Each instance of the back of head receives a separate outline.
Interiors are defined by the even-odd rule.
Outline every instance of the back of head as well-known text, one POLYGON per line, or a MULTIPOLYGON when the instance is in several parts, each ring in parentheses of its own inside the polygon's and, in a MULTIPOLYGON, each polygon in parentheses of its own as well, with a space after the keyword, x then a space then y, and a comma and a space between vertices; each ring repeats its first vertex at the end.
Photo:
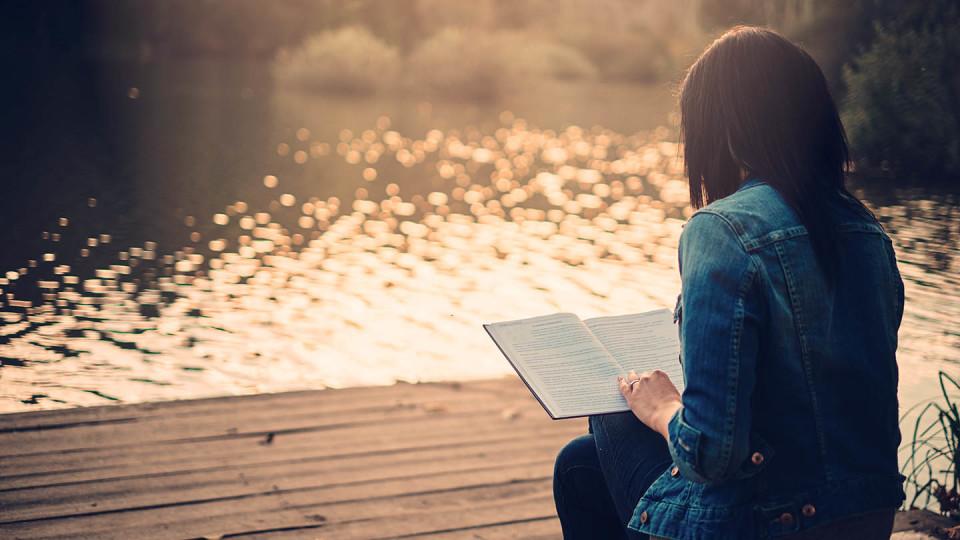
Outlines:
POLYGON ((773 186, 796 212, 808 231, 821 267, 831 275, 836 264, 837 252, 831 241, 832 224, 827 204, 832 195, 845 192, 844 183, 848 165, 848 153, 846 139, 836 106, 830 94, 826 80, 818 65, 803 49, 772 30, 754 27, 734 27, 711 44, 689 70, 682 85, 680 101, 682 138, 685 146, 685 163, 689 177, 691 202, 697 208, 733 193, 745 176, 759 178, 773 186))

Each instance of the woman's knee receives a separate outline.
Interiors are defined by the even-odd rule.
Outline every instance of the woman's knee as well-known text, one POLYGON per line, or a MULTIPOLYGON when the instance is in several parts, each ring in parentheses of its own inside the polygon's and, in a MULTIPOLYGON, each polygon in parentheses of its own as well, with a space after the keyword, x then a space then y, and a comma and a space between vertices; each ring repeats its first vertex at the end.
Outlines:
POLYGON ((554 476, 562 475, 571 469, 577 467, 587 467, 598 468, 599 464, 594 441, 592 435, 587 434, 578 437, 568 442, 558 453, 555 461, 554 476))
POLYGON ((594 445, 593 439, 593 435, 587 434, 570 440, 557 454, 557 463, 580 464, 588 464, 597 462, 597 451, 594 445))
POLYGON ((639 426, 643 426, 632 412, 627 412, 590 416, 589 421, 591 432, 595 433, 599 431, 612 432, 635 429, 639 426))

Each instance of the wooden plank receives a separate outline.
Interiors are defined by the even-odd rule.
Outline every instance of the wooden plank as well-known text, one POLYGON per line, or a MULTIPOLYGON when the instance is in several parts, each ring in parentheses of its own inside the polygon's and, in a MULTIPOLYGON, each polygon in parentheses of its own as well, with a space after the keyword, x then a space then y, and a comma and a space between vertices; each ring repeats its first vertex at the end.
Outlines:
POLYGON ((493 523, 489 524, 482 524, 475 527, 465 528, 455 531, 445 531, 417 534, 408 537, 423 540, 436 540, 440 539, 449 540, 561 540, 562 536, 559 521, 554 515, 543 518, 535 518, 525 521, 515 521, 502 524, 493 523))
POLYGON ((229 438, 184 442, 166 445, 148 445, 118 449, 90 449, 85 451, 47 456, 19 456, 4 458, 0 463, 0 488, 44 483, 44 477, 55 477, 60 474, 85 473, 93 477, 109 475, 112 469, 122 470, 139 467, 162 467, 166 465, 189 467, 195 464, 200 467, 211 461, 219 464, 275 456, 281 453, 354 451, 358 448, 379 448, 392 443, 427 437, 454 441, 468 434, 513 432, 524 433, 534 430, 585 430, 583 423, 575 421, 555 422, 545 421, 540 413, 505 417, 498 411, 497 415, 489 414, 468 417, 438 412, 415 422, 397 422, 378 426, 374 429, 367 425, 349 426, 324 431, 277 434, 266 444, 267 438, 229 438))
MULTIPOLYGON (((21 475, 9 474, 2 479, 5 486, 14 482, 43 483, 44 477, 57 474, 62 471, 68 474, 75 471, 96 475, 108 476, 111 470, 135 467, 165 467, 202 468, 208 459, 217 464, 235 463, 250 460, 271 459, 289 447, 289 452, 294 453, 300 449, 307 455, 318 451, 322 455, 333 455, 344 452, 371 451, 424 438, 433 438, 438 444, 453 442, 472 432, 462 416, 424 419, 415 425, 401 423, 372 430, 365 426, 356 426, 328 432, 279 435, 268 446, 265 439, 236 439, 189 442, 150 452, 131 452, 131 456, 93 454, 87 463, 54 463, 46 474, 38 463, 29 464, 37 471, 21 475), (162 451, 168 449, 166 456, 162 451)), ((475 433, 497 433, 496 427, 519 432, 550 430, 554 428, 530 422, 502 423, 488 417, 474 417, 478 425, 490 427, 479 428, 475 433)), ((578 426, 570 423, 569 433, 573 434, 583 430, 578 426)))
MULTIPOLYGON (((137 445, 97 445, 80 448, 71 448, 66 451, 47 451, 23 452, 6 455, 0 462, 0 475, 6 474, 6 467, 20 468, 31 462, 47 465, 54 463, 76 461, 88 462, 91 456, 126 455, 130 452, 168 451, 166 448, 154 447, 142 444, 151 440, 143 437, 137 445)), ((509 413, 509 417, 522 417, 534 419, 546 419, 545 413, 529 399, 517 401, 495 400, 485 399, 483 403, 502 407, 495 414, 509 413)), ((388 402, 381 405, 385 408, 396 408, 420 410, 435 416, 442 416, 450 413, 449 401, 434 400, 421 405, 404 403, 400 405, 388 402)), ((130 433, 139 433, 140 426, 109 426, 107 434, 130 433)), ((56 440, 61 435, 50 433, 38 438, 44 441, 56 440)), ((226 434, 238 437, 246 435, 234 430, 226 434)), ((284 413, 273 410, 274 417, 282 418, 284 413)), ((467 401, 459 395, 453 399, 458 402, 467 401)), ((346 417, 350 413, 345 411, 335 411, 346 417)), ((188 422, 182 418, 179 422, 188 422)), ((227 439, 231 437, 213 437, 227 439)), ((484 408, 489 412, 493 411, 488 408, 484 408)))
MULTIPOLYGON (((269 433, 292 433, 306 431, 320 431, 343 426, 387 423, 397 421, 413 421, 435 413, 432 408, 424 406, 390 406, 385 404, 348 412, 303 411, 294 414, 260 415, 251 418, 237 417, 218 419, 211 422, 196 422, 173 419, 158 420, 145 429, 140 429, 139 423, 85 426, 66 428, 50 432, 38 431, 0 434, 0 457, 19 455, 42 455, 95 448, 119 448, 154 443, 160 444, 185 440, 198 440, 237 437, 261 437, 269 433)), ((499 412, 503 406, 484 396, 466 394, 435 401, 440 412, 475 414, 479 412, 499 412)))
POLYGON ((74 424, 121 423, 128 421, 143 421, 147 419, 207 415, 214 416, 235 411, 254 412, 270 407, 298 408, 307 405, 332 401, 338 404, 355 405, 382 394, 398 400, 425 401, 432 392, 474 392, 497 395, 506 398, 530 397, 527 388, 514 377, 463 382, 407 383, 401 382, 386 386, 296 391, 131 404, 118 404, 27 412, 0 414, 0 432, 53 429, 74 424))
POLYGON ((0 477, 0 499, 4 491, 58 486, 68 484, 155 475, 167 475, 193 471, 216 470, 229 470, 274 463, 286 463, 291 466, 310 461, 335 459, 350 455, 377 453, 403 453, 431 447, 462 446, 485 441, 505 441, 521 437, 527 438, 561 433, 570 439, 583 431, 581 426, 572 423, 556 426, 534 421, 509 421, 495 416, 474 424, 466 424, 459 418, 438 417, 425 420, 412 429, 406 424, 389 425, 376 430, 361 426, 320 433, 301 433, 276 437, 267 445, 264 440, 245 439, 225 441, 206 441, 172 446, 170 452, 114 456, 109 459, 93 458, 82 463, 87 466, 74 469, 60 467, 55 464, 45 471, 43 462, 29 464, 34 472, 0 477), (91 461, 103 464, 90 467, 91 461))
POLYGON ((511 460, 529 461, 545 455, 553 455, 567 437, 560 437, 520 439, 458 447, 426 449, 406 454, 384 454, 326 461, 300 463, 295 466, 285 463, 238 469, 192 472, 176 475, 161 475, 101 482, 90 482, 43 488, 8 491, 0 494, 0 507, 5 508, 0 523, 52 516, 65 516, 93 511, 101 512, 145 506, 180 504, 192 501, 242 497, 276 491, 299 490, 340 483, 389 477, 395 475, 414 476, 418 471, 455 470, 460 467, 482 467, 498 455, 509 455, 511 460))
POLYGON ((258 394, 132 404, 85 407, 28 412, 0 414, 0 432, 48 428, 54 429, 61 425, 147 419, 152 418, 203 415, 217 415, 234 411, 254 412, 270 406, 296 408, 304 405, 332 401, 341 404, 355 404, 384 393, 395 399, 425 400, 431 392, 489 391, 496 388, 498 392, 511 392, 512 388, 523 389, 522 384, 513 379, 480 380, 477 385, 456 383, 399 383, 389 386, 315 390, 258 394))
POLYGON ((395 514, 402 498, 408 508, 425 508, 423 503, 414 503, 410 500, 429 496, 434 503, 439 500, 458 501, 460 505, 479 500, 472 488, 539 482, 541 496, 549 483, 552 459, 525 463, 504 459, 502 464, 471 469, 463 466, 442 468, 432 465, 403 476, 386 477, 374 475, 341 485, 333 485, 295 491, 287 490, 236 500, 223 500, 173 506, 159 506, 119 512, 111 512, 0 525, 0 534, 36 538, 89 535, 106 538, 162 538, 213 537, 268 530, 255 525, 269 516, 270 530, 280 528, 313 527, 320 523, 327 525, 395 514))
POLYGON ((232 535, 231 538, 269 540, 289 540, 305 538, 320 538, 333 540, 364 539, 449 538, 535 538, 555 540, 559 538, 559 525, 554 514, 552 497, 542 482, 537 484, 493 486, 464 492, 461 497, 451 498, 448 494, 428 495, 411 498, 408 504, 415 507, 415 511, 394 510, 398 513, 367 517, 344 523, 319 523, 302 526, 281 527, 232 535))
POLYGON ((325 517, 337 510, 364 517, 356 520, 331 523, 317 531, 323 538, 336 539, 388 539, 416 537, 421 535, 460 532, 492 524, 510 524, 550 518, 554 513, 553 502, 548 479, 536 482, 500 485, 474 489, 460 497, 451 497, 449 493, 435 493, 398 497, 383 501, 360 501, 339 507, 323 507, 325 517))
MULTIPOLYGON (((118 404, 28 412, 0 414, 0 432, 50 430, 82 424, 121 423, 126 420, 139 421, 152 418, 169 418, 200 415, 217 415, 238 410, 254 411, 269 406, 288 406, 297 407, 306 402, 323 401, 333 390, 308 390, 303 391, 257 394, 131 404, 118 404)), ((373 396, 373 388, 362 387, 334 391, 343 392, 343 402, 351 402, 373 396)), ((445 385, 426 384, 420 385, 401 384, 396 387, 410 387, 413 393, 420 393, 422 388, 445 385)))
MULTIPOLYGON (((332 400, 307 401, 294 408, 287 404, 269 405, 251 410, 240 408, 221 411, 214 415, 163 416, 156 415, 137 420, 133 422, 71 425, 54 430, 10 431, 0 434, 0 444, 16 441, 25 447, 16 450, 0 447, 4 454, 29 454, 32 441, 42 441, 47 444, 57 444, 59 449, 78 448, 84 444, 69 446, 72 441, 95 441, 98 435, 108 435, 116 432, 131 434, 135 433, 147 440, 166 440, 173 434, 182 438, 222 434, 231 430, 244 430, 244 426, 259 426, 269 420, 282 421, 294 421, 319 416, 388 412, 445 407, 464 401, 491 401, 485 393, 456 391, 439 387, 423 387, 421 391, 405 396, 392 392, 370 392, 365 399, 351 403, 343 403, 332 400), (177 428, 173 433, 166 433, 172 428, 177 428)), ((121 444, 125 441, 113 441, 112 444, 121 444)))

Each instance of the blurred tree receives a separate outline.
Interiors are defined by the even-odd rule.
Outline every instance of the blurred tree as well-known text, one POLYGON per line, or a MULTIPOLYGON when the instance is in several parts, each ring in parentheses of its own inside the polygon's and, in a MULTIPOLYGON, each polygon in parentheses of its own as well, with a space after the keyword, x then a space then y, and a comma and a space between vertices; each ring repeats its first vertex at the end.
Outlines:
POLYGON ((603 79, 636 82, 650 82, 673 78, 705 43, 704 34, 691 13, 695 13, 698 0, 677 0, 670 2, 655 0, 530 0, 522 2, 507 0, 496 0, 494 13, 496 27, 522 29, 572 47, 584 54, 598 69, 603 79))
POLYGON ((418 85, 423 85, 438 94, 477 100, 489 100, 498 98, 507 86, 513 82, 517 74, 511 71, 497 39, 489 33, 484 33, 479 30, 448 27, 428 38, 412 53, 407 67, 408 75, 418 85))
POLYGON ((879 20, 887 20, 894 16, 905 3, 899 0, 851 0, 840 2, 829 0, 701 0, 699 8, 699 19, 704 28, 714 31, 721 31, 738 24, 762 25, 773 28, 801 44, 817 60, 835 90, 842 91, 842 67, 872 40, 874 32, 874 23, 879 20))
POLYGON ((274 65, 274 72, 278 80, 286 84, 308 90, 342 93, 371 93, 381 87, 393 84, 399 67, 397 48, 389 45, 375 36, 365 27, 349 26, 320 33, 306 39, 303 44, 285 54, 279 55, 274 65))
POLYGON ((960 25, 957 0, 852 0, 845 2, 826 0, 701 0, 699 15, 703 25, 715 31, 737 24, 761 24, 777 29, 806 48, 822 67, 835 93, 843 103, 843 119, 850 135, 852 150, 862 169, 888 168, 902 177, 924 175, 928 177, 955 176, 960 172, 960 75, 957 66, 960 56, 960 25))
POLYGON ((861 165, 889 169, 901 176, 923 177, 928 180, 945 175, 952 178, 960 177, 960 71, 956 68, 960 55, 960 5, 952 0, 932 0, 903 10, 898 17, 876 26, 876 36, 869 48, 854 59, 843 75, 848 89, 843 117, 855 155, 861 158, 861 165))

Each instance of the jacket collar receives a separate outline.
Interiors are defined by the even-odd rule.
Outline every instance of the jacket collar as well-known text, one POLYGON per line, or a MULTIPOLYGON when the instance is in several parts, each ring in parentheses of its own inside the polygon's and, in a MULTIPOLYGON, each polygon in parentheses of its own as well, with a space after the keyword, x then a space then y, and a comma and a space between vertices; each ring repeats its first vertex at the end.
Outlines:
POLYGON ((748 188, 765 183, 764 181, 756 177, 750 177, 743 181, 736 191, 741 191, 748 188))

